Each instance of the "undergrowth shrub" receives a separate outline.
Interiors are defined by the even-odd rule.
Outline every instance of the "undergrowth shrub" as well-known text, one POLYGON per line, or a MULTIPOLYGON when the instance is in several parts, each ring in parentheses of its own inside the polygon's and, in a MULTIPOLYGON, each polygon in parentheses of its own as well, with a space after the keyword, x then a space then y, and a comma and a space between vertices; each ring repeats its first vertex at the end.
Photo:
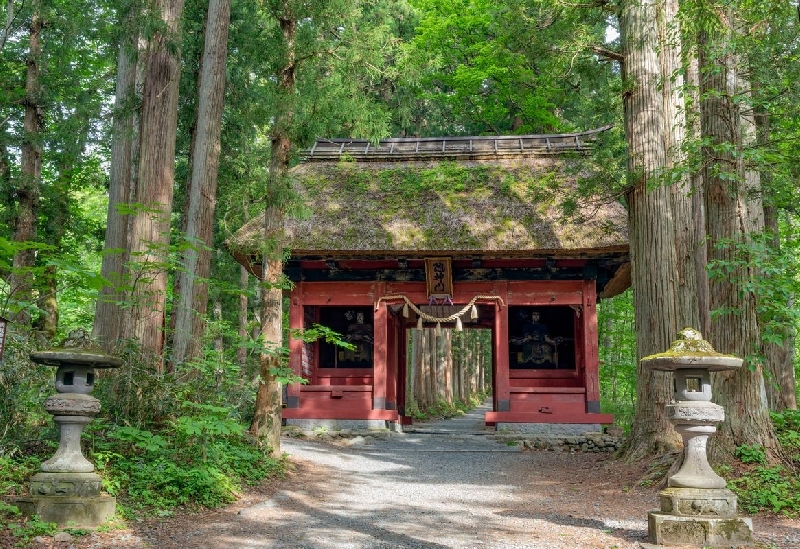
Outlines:
POLYGON ((788 458, 791 459, 795 466, 800 468, 800 411, 796 410, 785 410, 778 413, 772 413, 771 415, 778 439, 788 458))
POLYGON ((766 510, 791 516, 800 516, 800 479, 796 474, 779 465, 772 466, 758 465, 749 470, 738 478, 729 481, 729 487, 737 494, 739 506, 746 512, 753 513, 766 510))
POLYGON ((0 371, 0 403, 0 456, 13 454, 20 445, 39 438, 43 430, 47 430, 52 423, 51 416, 45 410, 42 404, 46 398, 56 392, 53 383, 55 370, 51 367, 34 364, 28 357, 31 352, 38 350, 39 342, 25 329, 9 329, 6 335, 2 364, 0 371))
MULTIPOLYGON (((125 363, 121 368, 99 371, 94 396, 102 402, 101 413, 87 427, 82 438, 85 455, 94 462, 103 478, 104 490, 118 497, 121 514, 167 514, 178 505, 216 507, 232 501, 241 488, 282 472, 284 462, 272 458, 249 438, 245 430, 255 393, 252 371, 241 367, 229 357, 213 352, 168 374, 158 374, 154 359, 141 353, 135 345, 123 342, 118 353, 125 363)), ((52 368, 32 365, 26 356, 35 348, 23 339, 10 342, 0 375, 0 385, 16 402, 0 401, 0 497, 11 497, 26 493, 30 477, 39 469, 40 462, 52 456, 58 443, 58 430, 42 405, 46 397, 54 393, 52 368)), ((41 530, 38 525, 14 516, 12 505, 5 505, 0 511, 3 521, 18 525, 21 540, 31 531, 41 530)))
POLYGON ((745 445, 736 448, 736 457, 743 463, 744 471, 738 477, 729 481, 728 486, 737 494, 739 506, 745 511, 751 513, 762 511, 768 511, 794 517, 800 516, 800 476, 796 467, 800 464, 800 412, 789 410, 771 414, 777 437, 786 455, 791 462, 790 466, 779 464, 771 465, 767 463, 766 454, 762 447, 745 445))
POLYGON ((455 400, 451 403, 443 399, 438 400, 429 406, 425 407, 420 407, 419 403, 413 400, 407 403, 405 411, 406 415, 411 417, 416 421, 422 421, 437 418, 450 418, 459 416, 473 409, 483 403, 488 396, 486 393, 478 393, 465 400, 455 400))
POLYGON ((184 414, 170 421, 170 426, 158 433, 130 426, 116 426, 110 429, 102 440, 95 440, 92 456, 97 462, 104 477, 104 488, 113 495, 119 495, 124 506, 149 513, 163 513, 177 506, 190 505, 217 507, 233 501, 243 484, 255 484, 267 477, 280 474, 284 464, 260 450, 247 438, 244 427, 230 416, 230 410, 224 407, 184 402, 184 414))

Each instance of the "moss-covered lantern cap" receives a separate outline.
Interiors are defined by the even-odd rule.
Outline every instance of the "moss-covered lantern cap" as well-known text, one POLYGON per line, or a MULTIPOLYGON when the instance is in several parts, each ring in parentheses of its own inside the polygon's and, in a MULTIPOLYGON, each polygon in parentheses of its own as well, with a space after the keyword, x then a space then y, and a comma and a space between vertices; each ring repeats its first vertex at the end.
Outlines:
POLYGON ((41 364, 54 366, 71 365, 82 365, 94 368, 117 368, 123 365, 123 360, 119 358, 103 353, 100 349, 53 348, 53 349, 31 353, 30 358, 33 362, 41 364))
POLYGON ((710 343, 702 338, 702 334, 697 330, 690 328, 684 328, 667 351, 642 358, 642 365, 646 368, 663 371, 673 371, 681 369, 703 369, 714 372, 734 369, 742 366, 743 360, 737 357, 720 353, 714 350, 710 343))

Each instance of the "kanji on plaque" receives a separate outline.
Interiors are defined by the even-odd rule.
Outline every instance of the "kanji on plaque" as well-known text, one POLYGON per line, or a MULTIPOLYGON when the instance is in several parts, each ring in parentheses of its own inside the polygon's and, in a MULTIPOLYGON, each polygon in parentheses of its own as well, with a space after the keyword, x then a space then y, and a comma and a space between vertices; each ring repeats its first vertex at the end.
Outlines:
POLYGON ((439 299, 449 298, 453 296, 452 281, 452 269, 451 258, 447 257, 441 257, 437 258, 426 258, 425 260, 427 287, 427 293, 429 298, 433 297, 439 299))

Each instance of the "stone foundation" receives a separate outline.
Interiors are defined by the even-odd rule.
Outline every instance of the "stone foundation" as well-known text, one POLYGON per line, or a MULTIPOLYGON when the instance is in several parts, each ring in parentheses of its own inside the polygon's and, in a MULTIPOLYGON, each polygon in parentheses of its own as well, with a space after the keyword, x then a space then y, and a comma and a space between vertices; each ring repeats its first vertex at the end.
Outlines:
POLYGON ((570 452, 586 452, 590 453, 609 452, 616 452, 622 445, 625 439, 598 433, 588 433, 580 436, 536 436, 513 434, 502 434, 490 435, 493 439, 509 441, 519 441, 522 447, 532 450, 548 450, 570 452))
POLYGON ((101 477, 95 473, 62 473, 40 472, 33 476, 30 481, 30 488, 32 496, 36 497, 43 496, 62 496, 93 497, 99 495, 101 490, 101 477))
POLYGON ((736 517, 732 518, 715 518, 695 516, 680 516, 663 513, 659 511, 651 511, 648 515, 650 541, 659 546, 721 547, 728 548, 748 546, 752 543, 752 519, 736 517))
POLYGON ((17 498, 14 503, 26 517, 36 515, 41 521, 55 523, 60 527, 72 525, 78 525, 82 527, 97 527, 112 518, 115 512, 116 501, 113 496, 105 495, 99 495, 91 497, 59 496, 38 496, 17 498))
POLYGON ((549 436, 580 436, 589 433, 598 433, 602 432, 602 426, 599 424, 572 424, 550 423, 496 423, 496 432, 522 433, 527 434, 549 436))
POLYGON ((752 519, 737 517, 737 499, 734 493, 726 489, 668 488, 660 492, 660 510, 651 511, 648 515, 650 541, 659 545, 696 545, 700 547, 736 547, 749 545, 752 541, 752 519))
POLYGON ((389 428, 387 420, 347 420, 325 419, 285 419, 284 421, 286 426, 295 428, 301 431, 310 433, 344 431, 357 431, 384 430, 389 428))

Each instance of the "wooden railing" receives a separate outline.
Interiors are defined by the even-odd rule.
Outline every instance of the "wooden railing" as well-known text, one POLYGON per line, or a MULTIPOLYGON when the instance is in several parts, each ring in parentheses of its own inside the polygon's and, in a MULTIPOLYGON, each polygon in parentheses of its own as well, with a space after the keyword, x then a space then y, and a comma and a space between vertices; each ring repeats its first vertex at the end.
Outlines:
POLYGON ((597 129, 576 133, 509 136, 481 136, 418 138, 393 138, 382 140, 376 144, 367 140, 349 139, 318 139, 314 146, 304 152, 305 160, 324 160, 348 157, 363 159, 435 157, 481 156, 490 155, 516 155, 534 152, 557 152, 573 150, 581 151, 590 148, 598 135, 613 126, 607 126, 597 129))

